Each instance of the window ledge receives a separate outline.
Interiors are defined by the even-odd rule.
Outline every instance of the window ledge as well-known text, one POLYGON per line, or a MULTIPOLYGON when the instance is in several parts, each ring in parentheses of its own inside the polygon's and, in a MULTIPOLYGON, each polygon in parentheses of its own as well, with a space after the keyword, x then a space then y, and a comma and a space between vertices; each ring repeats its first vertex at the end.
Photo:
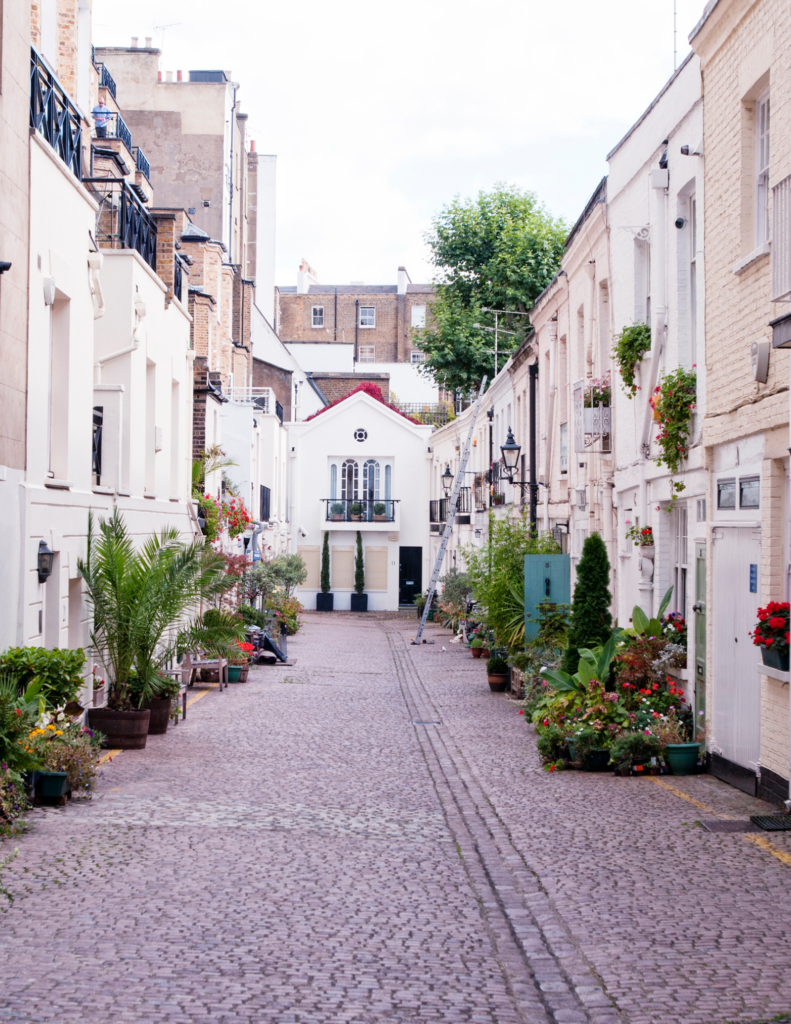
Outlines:
POLYGON ((101 494, 106 495, 113 495, 116 493, 114 488, 99 486, 94 486, 92 489, 93 493, 101 494))
POLYGON ((153 500, 157 500, 157 496, 158 497, 156 493, 150 493, 146 492, 143 494, 143 498, 146 499, 153 500))
POLYGON ((44 482, 45 487, 56 489, 70 490, 73 486, 73 482, 55 478, 46 478, 44 482))
POLYGON ((734 264, 733 269, 733 275, 739 275, 754 263, 763 257, 770 254, 771 250, 771 242, 765 242, 754 250, 746 257, 734 264))

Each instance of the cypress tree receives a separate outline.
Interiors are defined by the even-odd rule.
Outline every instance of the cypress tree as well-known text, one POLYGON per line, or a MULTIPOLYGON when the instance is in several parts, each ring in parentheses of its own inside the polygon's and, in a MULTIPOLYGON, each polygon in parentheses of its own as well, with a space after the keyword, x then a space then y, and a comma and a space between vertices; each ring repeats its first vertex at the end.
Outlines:
POLYGON ((572 604, 571 621, 568 636, 568 645, 560 669, 573 675, 579 667, 579 648, 591 648, 605 643, 612 633, 612 617, 610 612, 611 596, 608 588, 610 568, 606 547, 600 535, 596 532, 585 540, 581 559, 577 567, 577 577, 572 604))
POLYGON ((364 573, 364 565, 361 532, 357 530, 356 541, 355 574, 354 590, 356 594, 360 595, 364 593, 365 582, 364 573))
POLYGON ((321 592, 326 594, 330 592, 330 563, 329 540, 329 535, 326 530, 324 533, 321 563, 320 586, 321 592))

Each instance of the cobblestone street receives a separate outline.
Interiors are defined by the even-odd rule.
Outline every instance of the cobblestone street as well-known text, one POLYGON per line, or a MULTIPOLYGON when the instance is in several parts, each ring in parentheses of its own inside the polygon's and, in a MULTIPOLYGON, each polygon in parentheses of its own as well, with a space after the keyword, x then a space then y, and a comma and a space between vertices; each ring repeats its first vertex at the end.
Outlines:
POLYGON ((0 1020, 54 1024, 135 1021, 321 1024, 399 1022, 706 1024, 762 1020, 791 1010, 791 839, 705 832, 696 822, 718 816, 742 818, 764 806, 709 777, 645 779, 542 771, 529 729, 508 696, 488 693, 484 665, 437 627, 428 627, 433 645, 410 647, 415 618, 307 614, 304 628, 289 644, 294 667, 256 669, 247 684, 209 692, 189 710, 186 722, 108 764, 94 801, 32 812, 29 833, 0 847, 3 856, 17 845, 20 854, 1 880, 15 899, 0 916, 0 1020))

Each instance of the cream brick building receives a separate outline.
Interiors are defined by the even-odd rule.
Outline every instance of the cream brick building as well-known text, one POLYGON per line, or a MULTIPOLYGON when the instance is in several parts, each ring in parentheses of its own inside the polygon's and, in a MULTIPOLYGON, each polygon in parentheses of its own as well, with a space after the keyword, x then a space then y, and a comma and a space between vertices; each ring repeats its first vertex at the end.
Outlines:
POLYGON ((702 441, 709 471, 706 622, 708 735, 714 773, 747 791, 778 800, 788 798, 789 754, 789 702, 788 673, 761 674, 758 654, 749 637, 759 605, 788 598, 789 546, 788 504, 789 370, 787 353, 772 346, 772 321, 788 311, 787 303, 772 302, 786 291, 780 286, 789 259, 789 173, 791 169, 791 9, 785 0, 712 0, 691 36, 691 45, 701 61, 704 103, 706 279, 707 402, 702 441))

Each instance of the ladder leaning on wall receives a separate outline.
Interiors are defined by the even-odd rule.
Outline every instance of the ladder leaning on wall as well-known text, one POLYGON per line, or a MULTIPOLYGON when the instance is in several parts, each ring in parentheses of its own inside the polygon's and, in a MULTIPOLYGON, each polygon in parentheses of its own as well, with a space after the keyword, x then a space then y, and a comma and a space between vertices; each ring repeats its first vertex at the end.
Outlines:
POLYGON ((420 644, 423 632, 433 600, 442 565, 454 522, 460 493, 471 448, 472 440, 478 413, 488 376, 484 375, 480 386, 479 393, 472 414, 466 442, 450 499, 448 505, 446 522, 437 558, 428 588, 424 609, 417 634, 411 644, 415 645, 420 644))

